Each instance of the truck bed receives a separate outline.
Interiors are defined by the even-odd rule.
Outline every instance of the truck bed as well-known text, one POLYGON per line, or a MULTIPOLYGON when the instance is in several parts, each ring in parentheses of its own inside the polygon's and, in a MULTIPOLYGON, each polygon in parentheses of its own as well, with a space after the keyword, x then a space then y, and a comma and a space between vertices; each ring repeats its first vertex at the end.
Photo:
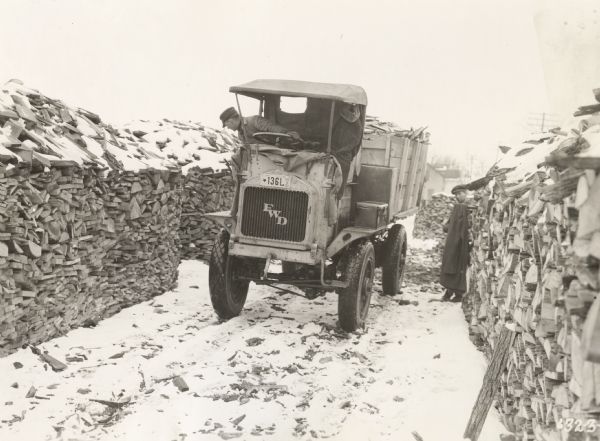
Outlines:
POLYGON ((354 201, 371 201, 388 203, 390 219, 417 208, 420 202, 426 171, 427 154, 429 143, 420 138, 413 138, 393 132, 391 133, 365 135, 362 146, 360 161, 360 171, 353 197, 354 201))

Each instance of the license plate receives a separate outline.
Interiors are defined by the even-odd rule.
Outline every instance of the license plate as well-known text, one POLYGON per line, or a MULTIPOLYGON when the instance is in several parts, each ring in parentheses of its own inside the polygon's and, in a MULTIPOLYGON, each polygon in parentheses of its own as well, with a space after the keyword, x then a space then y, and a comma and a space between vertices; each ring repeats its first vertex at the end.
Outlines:
POLYGON ((290 188, 290 177, 282 175, 262 174, 261 177, 261 181, 262 185, 267 186, 281 188, 290 188))

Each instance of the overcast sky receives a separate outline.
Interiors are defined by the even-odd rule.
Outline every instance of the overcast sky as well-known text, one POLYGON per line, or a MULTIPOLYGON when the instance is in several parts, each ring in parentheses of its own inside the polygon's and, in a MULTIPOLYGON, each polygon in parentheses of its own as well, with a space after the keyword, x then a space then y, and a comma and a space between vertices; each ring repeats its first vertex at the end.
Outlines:
POLYGON ((3 0, 0 30, 0 83, 15 77, 46 94, 99 113, 105 121, 118 123, 137 118, 166 118, 200 121, 217 127, 219 112, 235 102, 227 87, 257 78, 281 78, 361 84, 369 96, 368 112, 407 127, 428 125, 432 134, 432 153, 494 160, 498 143, 512 142, 523 136, 524 122, 545 110, 563 115, 575 105, 593 102, 591 87, 600 87, 589 78, 600 78, 599 59, 597 12, 586 1, 572 2, 578 9, 565 7, 569 2, 510 0, 368 1, 307 1, 245 0, 212 1, 40 0, 3 0), (583 77, 565 89, 565 78, 576 76, 583 77))

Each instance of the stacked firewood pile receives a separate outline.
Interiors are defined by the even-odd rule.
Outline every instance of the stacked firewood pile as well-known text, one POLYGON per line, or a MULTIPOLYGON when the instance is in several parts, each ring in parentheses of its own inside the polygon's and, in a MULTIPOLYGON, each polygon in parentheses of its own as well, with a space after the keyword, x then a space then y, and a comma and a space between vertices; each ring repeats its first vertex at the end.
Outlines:
POLYGON ((230 173, 215 173, 210 169, 196 167, 189 169, 184 178, 185 182, 182 197, 182 211, 179 235, 182 244, 181 255, 183 259, 194 259, 209 260, 214 240, 220 228, 217 224, 202 216, 206 213, 221 211, 230 209, 233 200, 234 186, 230 173))
POLYGON ((444 224, 448 221, 454 204, 456 199, 451 195, 439 193, 433 195, 426 205, 421 207, 416 215, 413 236, 419 239, 435 239, 443 243, 446 235, 443 229, 444 224))
POLYGON ((475 244, 470 295, 464 305, 472 334, 490 355, 498 342, 502 329, 506 327, 518 332, 497 390, 497 406, 507 428, 518 435, 518 439, 557 440, 597 440, 600 436, 600 286, 599 280, 600 246, 600 178, 596 171, 600 166, 600 104, 581 108, 570 129, 545 134, 510 152, 493 171, 495 178, 478 190, 480 206, 475 222, 475 244))
POLYGON ((181 210, 201 212, 229 208, 230 178, 220 171, 227 166, 222 162, 237 142, 235 138, 197 124, 165 120, 154 123, 139 121, 119 130, 103 122, 97 115, 50 98, 15 81, 10 81, 0 92, 0 357, 26 343, 35 344, 66 332, 73 327, 93 323, 128 306, 174 288, 182 249, 192 240, 205 253, 200 237, 207 241, 215 226, 199 217, 186 217, 180 239, 181 210), (200 176, 194 169, 203 166, 200 176))
POLYGON ((105 176, 97 170, 77 167, 61 167, 38 173, 18 166, 9 170, 4 165, 0 170, 0 281, 0 356, 10 352, 24 343, 36 344, 85 323, 95 323, 101 318, 113 314, 122 308, 155 296, 174 286, 179 262, 177 229, 179 225, 181 184, 179 174, 175 172, 152 170, 136 172, 112 172, 105 176))

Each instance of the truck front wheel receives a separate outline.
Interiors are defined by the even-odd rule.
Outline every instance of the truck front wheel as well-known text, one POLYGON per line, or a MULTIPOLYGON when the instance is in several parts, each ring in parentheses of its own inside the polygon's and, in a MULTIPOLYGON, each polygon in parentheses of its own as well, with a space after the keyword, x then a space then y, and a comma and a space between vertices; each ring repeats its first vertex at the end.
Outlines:
POLYGON ((244 306, 246 300, 249 287, 249 281, 237 280, 236 276, 241 273, 244 266, 240 259, 234 256, 228 256, 229 233, 225 230, 221 230, 214 243, 209 264, 209 287, 211 302, 213 307, 220 319, 227 320, 239 315, 244 306))
POLYGON ((375 274, 375 256, 373 244, 369 241, 365 241, 352 247, 347 251, 346 264, 344 271, 344 278, 347 282, 348 286, 340 291, 338 302, 338 315, 341 328, 349 332, 354 332, 358 327, 363 327, 368 313, 371 297, 373 281, 375 274))
POLYGON ((404 278, 405 267, 407 248, 407 238, 406 231, 403 226, 396 224, 391 227, 389 231, 384 243, 384 263, 382 267, 382 289, 384 295, 394 295, 398 293, 402 286, 404 278))

